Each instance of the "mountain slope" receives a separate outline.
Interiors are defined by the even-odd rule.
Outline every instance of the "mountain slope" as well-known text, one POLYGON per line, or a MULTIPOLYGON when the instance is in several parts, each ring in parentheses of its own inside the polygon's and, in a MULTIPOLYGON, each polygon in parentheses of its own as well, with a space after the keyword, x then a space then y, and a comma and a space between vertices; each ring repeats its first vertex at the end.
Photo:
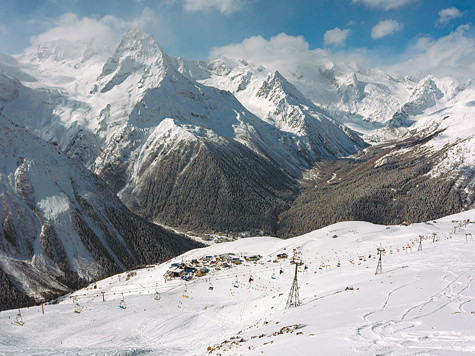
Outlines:
POLYGON ((475 244, 470 238, 475 232, 474 209, 434 221, 406 226, 384 226, 355 221, 343 222, 288 240, 265 237, 248 238, 190 251, 170 261, 134 271, 134 275, 124 273, 110 277, 61 298, 54 304, 46 304, 42 315, 40 306, 20 310, 25 325, 20 327, 14 322, 18 310, 0 312, 0 352, 9 356, 21 354, 46 355, 80 354, 85 355, 109 354, 120 355, 290 355, 402 355, 425 354, 448 355, 472 355, 474 350, 475 274, 475 244), (173 262, 192 264, 210 269, 204 277, 196 274, 189 282, 178 278, 163 278, 173 262), (295 275, 297 280, 300 307, 285 308, 295 275), (380 257, 382 264, 381 273, 374 275, 380 257), (262 256, 259 261, 248 261, 243 257, 262 256), (300 267, 290 262, 294 257, 304 263, 300 267), (74 313, 76 297, 82 313, 74 313), (381 256, 376 253, 378 248, 385 249, 381 256))
MULTIPOLYGON (((129 212, 125 207, 110 191, 104 182, 85 168, 69 158, 55 147, 33 136, 23 128, 11 122, 2 116, 0 122, 0 150, 2 154, 0 160, 0 219, 1 223, 0 238, 0 267, 4 282, 5 274, 22 293, 39 300, 51 294, 62 292, 78 287, 84 283, 138 265, 146 264, 169 258, 199 244, 179 235, 174 234, 150 223, 129 212)), ((9 300, 9 307, 16 305, 16 300, 9 300)), ((11 288, 2 292, 9 292, 11 288)))

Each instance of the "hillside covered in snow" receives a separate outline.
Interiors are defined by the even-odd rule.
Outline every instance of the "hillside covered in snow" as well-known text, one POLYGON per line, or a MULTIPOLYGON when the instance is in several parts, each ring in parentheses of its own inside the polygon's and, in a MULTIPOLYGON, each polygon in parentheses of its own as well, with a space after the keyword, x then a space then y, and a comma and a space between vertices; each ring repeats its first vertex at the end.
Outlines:
POLYGON ((35 355, 109 354, 124 355, 284 355, 295 353, 302 355, 358 355, 381 354, 396 355, 419 354, 442 355, 468 355, 474 353, 475 308, 473 214, 473 210, 461 214, 409 226, 380 226, 362 222, 340 223, 288 240, 265 237, 249 238, 190 251, 166 262, 112 276, 61 298, 53 304, 0 312, 0 353, 10 356, 21 353, 35 355), (297 307, 286 308, 296 272, 298 291, 297 307), (375 274, 380 258, 382 263, 380 273, 375 274))

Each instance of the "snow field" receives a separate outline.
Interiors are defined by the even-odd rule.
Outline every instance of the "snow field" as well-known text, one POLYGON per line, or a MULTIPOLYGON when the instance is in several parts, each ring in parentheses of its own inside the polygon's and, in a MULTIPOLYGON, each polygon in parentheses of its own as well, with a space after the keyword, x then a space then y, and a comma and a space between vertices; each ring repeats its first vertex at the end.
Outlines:
POLYGON ((346 222, 333 225, 300 237, 284 240, 268 237, 249 238, 190 251, 165 263, 110 277, 75 293, 83 312, 75 314, 72 295, 65 296, 57 305, 45 305, 45 314, 41 314, 41 305, 21 310, 25 326, 17 326, 13 321, 18 311, 13 310, 0 313, 0 355, 287 355, 294 352, 303 355, 405 355, 412 354, 435 355, 475 355, 475 244, 467 234, 475 232, 473 223, 460 226, 474 211, 432 222, 403 226, 379 226, 362 222, 346 222), (261 260, 211 272, 206 276, 186 282, 179 279, 165 282, 163 276, 172 262, 180 262, 223 253, 233 253, 247 256, 261 254, 261 260), (294 249, 308 267, 307 271, 301 266, 298 278, 301 307, 284 309, 296 268, 286 260, 273 262, 278 253, 285 252, 291 257, 294 249), (375 275, 377 261, 376 249, 381 246, 387 251, 382 257, 383 274, 375 275), (424 235, 422 251, 418 251, 419 235, 424 235), (125 310, 118 308, 122 297, 127 305, 125 310), (161 300, 154 300, 157 290, 161 300), (214 288, 208 289, 210 280, 214 288), (183 297, 186 288, 188 298, 183 297), (102 302, 102 291, 106 301, 102 302))

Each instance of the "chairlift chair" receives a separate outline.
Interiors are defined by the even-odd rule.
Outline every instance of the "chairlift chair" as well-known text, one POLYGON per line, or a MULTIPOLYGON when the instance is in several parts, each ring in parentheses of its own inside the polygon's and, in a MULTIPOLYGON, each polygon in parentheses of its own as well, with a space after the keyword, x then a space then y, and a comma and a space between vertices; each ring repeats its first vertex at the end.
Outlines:
POLYGON ((161 299, 157 286, 155 289, 155 297, 154 299, 158 301, 161 299))
POLYGON ((214 288, 212 283, 210 281, 209 284, 208 289, 212 291, 214 288))
POLYGON ((75 311, 73 311, 77 314, 80 314, 82 310, 79 304, 76 302, 75 305, 75 311))
POLYGON ((18 325, 23 326, 24 324, 24 322, 21 315, 21 311, 19 309, 19 312, 16 317, 15 322, 18 325))
POLYGON ((125 300, 123 293, 122 294, 122 300, 120 302, 119 307, 124 310, 126 309, 126 305, 125 300))

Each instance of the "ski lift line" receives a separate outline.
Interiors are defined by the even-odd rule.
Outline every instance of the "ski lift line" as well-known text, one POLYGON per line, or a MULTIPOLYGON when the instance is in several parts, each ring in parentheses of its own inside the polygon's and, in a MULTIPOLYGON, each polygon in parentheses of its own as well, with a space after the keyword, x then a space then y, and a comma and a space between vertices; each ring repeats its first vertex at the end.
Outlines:
MULTIPOLYGON (((251 270, 255 272, 257 271, 254 269, 247 269, 236 275, 235 271, 229 273, 235 276, 239 276, 240 275, 244 276, 248 275, 247 271, 251 270)), ((89 297, 93 297, 92 301, 97 296, 101 296, 101 294, 93 294, 95 295, 87 294, 82 294, 82 296, 89 297)), ((196 279, 186 284, 194 283, 205 282, 207 281, 203 279, 196 279)), ((266 288, 258 288, 258 286, 250 288, 255 290, 264 291, 269 290, 266 288)), ((77 299, 80 295, 77 294, 68 296, 71 299, 77 299)), ((225 276, 223 278, 213 277, 213 280, 219 280, 230 279, 225 276)), ((112 294, 116 294, 123 293, 117 291, 108 293, 108 295, 112 294)), ((246 285, 239 282, 240 286, 246 286, 249 290, 249 286, 246 285)), ((142 291, 145 289, 143 285, 140 286, 143 288, 136 288, 142 291)), ((154 286, 155 288, 159 285, 155 282, 154 286)), ((395 268, 387 272, 390 272, 399 268, 395 268)), ((177 281, 179 286, 184 284, 178 283, 181 281, 177 281)), ((66 297, 63 297, 63 300, 67 300, 66 297)), ((341 291, 337 291, 335 294, 339 293, 341 291)), ((174 289, 173 287, 168 290, 174 289)), ((79 307, 78 303, 75 304, 79 307)), ((147 290, 151 290, 149 287, 147 290)), ((323 296, 324 298, 328 296, 323 296)), ((321 297, 316 299, 321 299, 321 297)), ((263 268, 258 269, 262 270, 263 268)))
MULTIPOLYGON (((213 280, 223 280, 228 279, 233 277, 231 276, 247 276, 250 270, 251 271, 255 272, 262 271, 267 268, 260 267, 254 268, 251 267, 241 271, 237 275, 235 270, 225 274, 220 274, 220 277, 213 277, 213 280)), ((135 291, 148 291, 152 292, 152 285, 156 293, 157 283, 152 284, 146 289, 142 283, 141 286, 143 288, 126 288, 123 293, 119 290, 115 290, 114 292, 107 292, 108 295, 113 295, 125 293, 135 291)), ((92 301, 97 297, 101 296, 101 294, 80 294, 73 294, 75 295, 70 295, 70 299, 81 297, 92 297, 92 301)), ((195 284, 204 281, 203 279, 196 279, 188 283, 195 284)), ((268 290, 266 288, 259 288, 256 286, 251 289, 262 291, 268 290)), ((178 282, 173 284, 178 287, 183 285, 177 281, 178 282)), ((170 286, 167 290, 168 291, 175 289, 174 286, 170 286)), ((67 300, 67 297, 63 297, 63 300, 67 300)), ((403 247, 407 247, 407 245, 403 245, 403 247)), ((313 259, 311 260, 315 261, 318 259, 313 259)), ((243 285, 242 282, 238 284, 243 285)), ((78 308, 79 306, 78 302, 77 304, 78 308)))
MULTIPOLYGON (((100 297, 103 295, 110 296, 123 293, 127 295, 132 295, 138 292, 150 292, 147 294, 153 294, 156 290, 157 283, 151 284, 144 284, 139 287, 122 288, 109 291, 100 291, 95 294, 81 293, 83 294, 74 294, 70 295, 70 298, 77 297, 89 297, 93 299, 87 302, 92 302, 96 297, 100 297)), ((230 270, 229 272, 219 273, 219 276, 214 276, 212 280, 219 281, 229 279, 236 276, 246 277, 251 271, 255 274, 268 270, 268 266, 264 265, 256 265, 255 266, 249 265, 246 269, 242 269, 236 274, 236 270, 230 270)), ((308 263, 315 262, 321 263, 323 257, 323 261, 328 261, 324 264, 340 260, 340 265, 342 260, 340 257, 327 259, 323 256, 313 258, 304 258, 308 263)), ((166 290, 162 290, 162 293, 171 291, 175 289, 180 288, 183 284, 178 280, 176 281, 171 281, 166 290)), ((409 248, 412 242, 416 243, 416 240, 412 239, 408 243, 402 244, 400 250, 406 249, 409 243, 409 248)), ((356 251, 350 255, 362 256, 366 256, 367 252, 363 253, 356 251)), ((199 278, 191 280, 189 283, 198 283, 204 280, 199 278)), ((67 296, 61 298, 63 302, 67 297, 67 296)), ((399 246, 398 245, 393 248, 398 250, 399 246)), ((429 239, 430 237, 425 236, 424 239, 429 239)), ((385 246, 385 248, 391 248, 391 246, 389 247, 385 246)), ((285 266, 281 269, 287 269, 285 266)), ((351 259, 356 261, 356 258, 351 259)))
MULTIPOLYGON (((122 286, 125 288, 118 288, 113 290, 107 291, 103 291, 99 290, 96 294, 85 293, 81 294, 74 294, 68 297, 71 298, 75 297, 101 297, 103 292, 105 296, 117 295, 124 293, 125 295, 129 294, 130 295, 135 294, 135 292, 154 292, 157 285, 156 283, 145 288, 143 287, 127 288, 126 286, 122 286)), ((178 283, 170 283, 170 288, 167 288, 166 291, 173 289, 174 285, 177 287, 183 285, 179 281, 175 281, 178 283)))
MULTIPOLYGON (((254 267, 250 266, 245 269, 241 269, 237 274, 239 276, 246 276, 249 272, 257 273, 262 272, 268 270, 268 266, 262 265, 264 266, 260 266, 254 267)), ((212 278, 215 280, 225 280, 233 277, 231 276, 236 276, 236 271, 234 269, 228 272, 223 272, 216 276, 212 278)), ((187 283, 198 283, 203 280, 199 278, 190 281, 187 283)), ((149 288, 135 288, 133 291, 139 291, 150 290, 149 288)), ((179 280, 171 282, 178 282, 178 286, 182 285, 179 280)), ((330 261, 328 258, 326 261, 327 265, 330 261)), ((317 261, 317 259, 312 259, 309 261, 317 261)), ((167 290, 173 289, 172 287, 167 290)), ((282 269, 287 269, 286 267, 282 269)), ((132 288, 130 290, 132 293, 132 288)))
MULTIPOLYGON (((104 294, 110 296, 124 293, 129 295, 136 294, 136 292, 151 292, 148 294, 153 294, 154 291, 157 284, 150 284, 147 288, 143 287, 126 288, 116 289, 114 291, 104 292, 104 294)), ((247 275, 251 271, 255 273, 267 270, 269 266, 263 266, 261 267, 253 268, 253 267, 240 271, 237 275, 243 277, 247 275)), ((221 280, 225 280, 231 278, 236 275, 236 271, 232 270, 227 273, 220 273, 219 277, 212 278, 217 281, 221 280)), ((89 297, 93 298, 102 296, 102 291, 101 294, 74 294, 74 296, 89 297)), ((171 286, 165 291, 170 291, 174 289, 178 288, 182 285, 178 279, 174 285, 175 286, 171 286)), ((201 281, 199 278, 191 281, 188 283, 197 283, 201 281)), ((306 261, 319 261, 316 259, 306 259, 306 261)), ((327 264, 331 260, 327 259, 327 264)))

